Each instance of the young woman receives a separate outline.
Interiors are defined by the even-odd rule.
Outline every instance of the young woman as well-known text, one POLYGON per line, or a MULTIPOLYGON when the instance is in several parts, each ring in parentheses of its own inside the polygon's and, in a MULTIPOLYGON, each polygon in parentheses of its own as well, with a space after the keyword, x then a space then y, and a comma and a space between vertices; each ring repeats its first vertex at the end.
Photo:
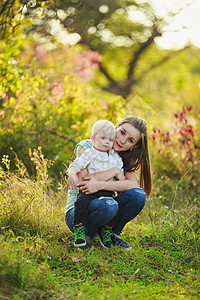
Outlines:
MULTIPOLYGON (((115 235, 120 235, 125 225, 139 214, 143 208, 146 202, 146 195, 149 196, 151 192, 151 173, 149 156, 147 132, 147 125, 145 121, 138 117, 127 117, 120 122, 117 126, 117 130, 113 149, 119 153, 123 161, 125 174, 126 179, 121 181, 108 181, 110 178, 117 177, 118 171, 122 172, 117 168, 87 176, 86 169, 79 174, 79 183, 77 186, 83 193, 88 194, 94 193, 100 190, 116 191, 121 194, 114 198, 93 199, 89 206, 89 214, 88 223, 86 226, 87 236, 91 239, 95 237, 97 233, 101 244, 104 248, 110 248, 111 245, 123 247, 131 250, 131 246, 115 235), (104 226, 113 219, 117 215, 118 209, 120 212, 120 216, 114 223, 112 229, 104 226), (138 181, 135 171, 140 169, 140 187, 138 187, 138 181)), ((68 194, 68 201, 66 209, 66 215, 65 219, 68 227, 73 233, 74 209, 74 205, 77 195, 77 190, 71 190, 68 194)), ((91 147, 89 140, 80 142, 77 146, 77 156, 80 156, 85 149, 91 147)), ((89 247, 88 243, 84 248, 89 247)))

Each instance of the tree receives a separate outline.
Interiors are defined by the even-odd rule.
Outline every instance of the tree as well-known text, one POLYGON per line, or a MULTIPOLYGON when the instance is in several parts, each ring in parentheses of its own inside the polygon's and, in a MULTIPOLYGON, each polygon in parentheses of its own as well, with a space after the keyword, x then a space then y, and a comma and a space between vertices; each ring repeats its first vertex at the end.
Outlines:
MULTIPOLYGON (((167 21, 157 16, 149 1, 133 0, 111 0, 102 2, 101 0, 70 0, 38 1, 21 1, 24 5, 23 12, 26 17, 32 20, 32 25, 26 29, 26 32, 36 31, 46 36, 49 35, 54 37, 58 36, 62 32, 63 36, 75 34, 75 39, 74 43, 78 42, 86 46, 92 50, 97 51, 105 57, 100 66, 100 70, 106 79, 103 85, 104 89, 112 93, 120 95, 127 99, 131 92, 134 85, 140 81, 141 76, 137 77, 137 69, 147 50, 151 49, 157 37, 162 36, 167 21), (120 63, 123 68, 119 68, 119 72, 113 74, 111 68, 113 64, 119 56, 120 50, 120 63), (113 53, 108 55, 109 59, 106 61, 106 56, 109 52, 113 53)), ((158 54, 158 59, 144 71, 145 73, 166 61, 169 57, 169 52, 164 56, 158 54)), ((169 13, 166 18, 169 22, 175 13, 169 13)), ((184 7, 185 3, 181 5, 184 7)))
MULTIPOLYGON (((51 2, 45 13, 45 10, 38 25, 37 16, 34 10, 27 10, 26 17, 31 16, 33 19, 33 25, 29 30, 36 30, 43 34, 56 35, 56 29, 52 26, 60 26, 61 29, 66 29, 68 34, 77 33, 80 40, 79 43, 85 45, 92 50, 100 52, 105 58, 100 65, 100 70, 106 79, 103 88, 115 94, 121 95, 127 99, 131 92, 134 85, 139 82, 141 76, 137 77, 137 69, 147 50, 151 49, 154 44, 155 39, 164 33, 164 28, 167 23, 164 19, 157 16, 149 1, 112 0, 103 2, 99 0, 94 1, 90 0, 70 1, 69 0, 63 1, 58 0, 51 2), (118 58, 123 66, 122 70, 118 65, 119 70, 118 74, 112 72, 112 65, 118 58), (109 60, 105 60, 108 53, 109 60)), ((146 72, 166 61, 169 56, 169 52, 164 56, 158 54, 158 59, 143 72, 146 72)), ((174 14, 169 13, 168 17, 169 23, 174 14)))

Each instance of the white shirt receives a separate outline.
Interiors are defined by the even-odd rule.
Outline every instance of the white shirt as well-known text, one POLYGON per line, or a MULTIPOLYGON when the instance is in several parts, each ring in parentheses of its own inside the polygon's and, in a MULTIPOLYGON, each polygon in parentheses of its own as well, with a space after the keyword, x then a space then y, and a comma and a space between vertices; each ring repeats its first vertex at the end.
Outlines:
POLYGON ((82 169, 86 168, 88 169, 88 173, 91 174, 99 172, 108 170, 114 167, 115 167, 119 168, 123 173, 123 162, 119 154, 112 149, 109 151, 109 155, 107 152, 100 152, 93 147, 89 149, 87 149, 82 153, 80 157, 75 159, 69 166, 70 167, 76 167, 77 171, 77 173, 81 171, 82 169))

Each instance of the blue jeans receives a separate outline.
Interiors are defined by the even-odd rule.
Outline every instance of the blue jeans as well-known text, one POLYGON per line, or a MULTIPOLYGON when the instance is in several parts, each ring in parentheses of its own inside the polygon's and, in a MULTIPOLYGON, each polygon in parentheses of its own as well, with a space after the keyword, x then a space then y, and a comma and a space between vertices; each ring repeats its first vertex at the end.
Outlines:
MULTIPOLYGON (((118 209, 118 204, 120 208, 120 217, 118 221, 117 225, 112 228, 113 233, 120 235, 125 225, 139 214, 145 205, 146 201, 146 195, 144 191, 140 188, 132 188, 122 193, 114 199, 109 197, 106 197, 101 199, 97 198, 92 200, 89 206, 89 215, 88 222, 85 227, 86 227, 86 235, 93 239, 96 235, 98 228, 102 226, 107 224, 117 213, 118 209)), ((73 232, 74 218, 74 208, 73 208, 67 212, 65 218, 66 223, 69 229, 73 232)))

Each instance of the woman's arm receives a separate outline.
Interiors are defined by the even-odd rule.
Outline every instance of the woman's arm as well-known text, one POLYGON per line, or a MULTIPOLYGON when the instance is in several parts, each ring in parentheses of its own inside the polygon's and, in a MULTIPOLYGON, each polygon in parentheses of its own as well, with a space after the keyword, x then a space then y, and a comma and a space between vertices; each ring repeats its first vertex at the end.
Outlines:
POLYGON ((122 192, 128 190, 128 189, 138 187, 138 181, 136 173, 132 172, 129 172, 125 174, 126 178, 126 180, 118 181, 99 181, 94 178, 84 181, 80 182, 77 186, 78 186, 80 190, 86 194, 90 194, 96 192, 100 190, 104 190, 122 192))

